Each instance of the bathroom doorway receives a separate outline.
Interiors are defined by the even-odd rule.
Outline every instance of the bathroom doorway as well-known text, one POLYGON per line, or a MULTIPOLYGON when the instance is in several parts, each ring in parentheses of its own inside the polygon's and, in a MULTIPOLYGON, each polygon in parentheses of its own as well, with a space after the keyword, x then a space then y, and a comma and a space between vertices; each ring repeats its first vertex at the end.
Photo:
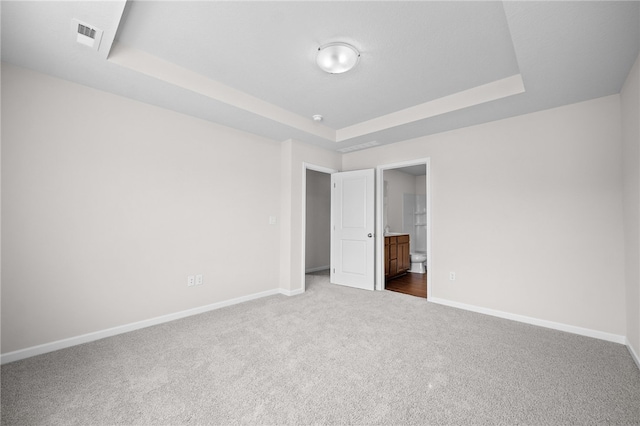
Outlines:
POLYGON ((430 225, 429 158, 407 162, 378 166, 378 235, 382 235, 378 247, 378 282, 381 290, 386 289, 429 299, 430 289, 428 283, 430 272, 430 225), (406 257, 410 257, 410 267, 406 262, 406 257), (403 268, 395 268, 396 265, 405 264, 403 268), (408 251, 406 247, 407 239, 409 243, 408 251))

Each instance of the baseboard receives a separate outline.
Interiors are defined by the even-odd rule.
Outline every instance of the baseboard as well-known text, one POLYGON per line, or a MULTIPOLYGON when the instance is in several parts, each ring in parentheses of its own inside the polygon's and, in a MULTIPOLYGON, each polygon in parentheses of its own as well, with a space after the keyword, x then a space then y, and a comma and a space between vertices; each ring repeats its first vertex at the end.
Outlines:
POLYGON ((639 369, 640 369, 640 358, 638 355, 634 350, 628 339, 626 339, 626 345, 628 350, 636 364, 639 369))
POLYGON ((309 273, 321 271, 330 269, 330 266, 328 265, 324 266, 320 266, 320 267, 309 268, 305 269, 305 273, 309 273))
POLYGON ((3 364, 62 349, 125 333, 195 315, 253 300, 277 294, 293 295, 303 293, 302 289, 292 291, 281 289, 273 289, 257 293, 211 304, 200 307, 182 311, 145 320, 82 335, 60 340, 15 351, 0 355, 0 364, 3 364))
POLYGON ((293 296, 298 295, 304 293, 304 289, 302 288, 297 289, 293 290, 288 290, 280 288, 279 291, 280 294, 287 296, 293 296))
POLYGON ((613 334, 585 328, 555 322, 491 309, 466 304, 433 297, 428 300, 434 303, 466 310, 488 315, 520 322, 543 327, 590 337, 621 344, 626 344, 627 340, 625 336, 613 334))
MULTIPOLYGON (((117 335, 195 315, 256 299, 278 294, 293 296, 305 293, 303 288, 291 290, 279 288, 236 298, 179 312, 107 329, 15 351, 0 355, 0 364, 5 364, 38 355, 117 335)), ((626 345, 636 364, 640 367, 640 358, 624 336, 617 335, 540 319, 490 309, 432 297, 429 301, 435 303, 488 315, 558 330, 618 343, 626 345)))

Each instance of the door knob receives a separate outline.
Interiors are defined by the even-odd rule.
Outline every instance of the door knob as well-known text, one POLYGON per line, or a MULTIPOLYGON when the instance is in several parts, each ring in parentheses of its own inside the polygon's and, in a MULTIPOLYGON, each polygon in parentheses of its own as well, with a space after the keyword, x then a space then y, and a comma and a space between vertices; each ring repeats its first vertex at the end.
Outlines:
POLYGON ((370 238, 372 238, 373 234, 372 236, 372 233, 369 233, 368 236, 370 238))

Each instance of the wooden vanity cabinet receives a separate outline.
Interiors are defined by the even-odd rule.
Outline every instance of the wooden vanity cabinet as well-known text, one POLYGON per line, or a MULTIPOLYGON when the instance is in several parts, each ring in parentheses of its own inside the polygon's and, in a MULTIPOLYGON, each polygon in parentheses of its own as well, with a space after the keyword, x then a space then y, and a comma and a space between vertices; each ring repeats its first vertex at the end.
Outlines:
POLYGON ((390 237, 385 237, 384 240, 384 270, 385 282, 389 277, 390 267, 389 263, 390 257, 390 237))
POLYGON ((391 279, 397 276, 404 274, 409 270, 410 266, 409 235, 399 235, 397 236, 385 236, 385 280, 391 279))
POLYGON ((398 254, 397 258, 398 260, 398 272, 403 274, 407 272, 410 268, 410 254, 409 235, 402 236, 398 236, 397 238, 398 254))

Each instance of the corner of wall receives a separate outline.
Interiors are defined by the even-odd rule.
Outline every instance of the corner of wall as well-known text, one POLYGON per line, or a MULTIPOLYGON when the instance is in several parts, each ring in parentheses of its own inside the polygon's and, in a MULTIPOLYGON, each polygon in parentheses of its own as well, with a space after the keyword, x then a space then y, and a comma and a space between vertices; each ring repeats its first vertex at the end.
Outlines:
POLYGON ((280 252, 280 272, 279 283, 280 288, 287 290, 291 290, 291 234, 292 230, 291 217, 292 193, 292 169, 291 165, 292 161, 292 156, 293 142, 291 139, 281 143, 281 195, 280 218, 279 224, 280 228, 280 242, 279 246, 280 252))
POLYGON ((300 282, 300 278, 304 276, 303 256, 304 251, 303 240, 301 233, 304 221, 302 204, 303 196, 303 163, 308 163, 336 170, 341 170, 341 157, 340 153, 290 139, 282 143, 281 154, 281 192, 282 198, 281 205, 280 278, 280 288, 295 292, 304 289, 304 282, 300 282))
POLYGON ((639 259, 640 247, 640 118, 640 54, 631 69, 620 93, 622 148, 623 162, 622 166, 623 182, 623 201, 625 244, 625 279, 626 323, 627 345, 631 354, 640 367, 638 356, 640 352, 640 263, 639 259))

